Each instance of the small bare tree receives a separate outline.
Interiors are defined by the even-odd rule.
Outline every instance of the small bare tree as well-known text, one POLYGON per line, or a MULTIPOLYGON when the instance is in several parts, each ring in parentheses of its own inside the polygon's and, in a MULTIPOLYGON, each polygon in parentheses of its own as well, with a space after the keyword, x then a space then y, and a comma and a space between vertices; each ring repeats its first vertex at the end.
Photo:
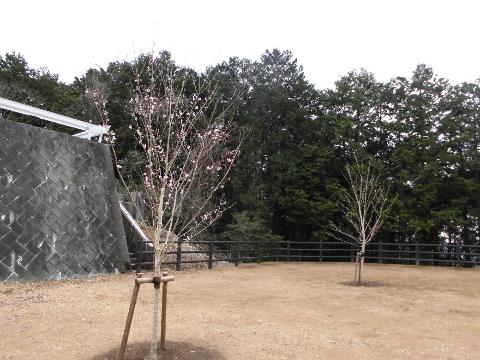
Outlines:
POLYGON ((345 177, 348 184, 348 188, 343 188, 341 195, 341 211, 347 224, 345 228, 332 224, 333 236, 337 239, 351 244, 360 248, 360 250, 357 254, 354 280, 359 284, 361 283, 362 270, 366 247, 379 231, 385 219, 386 215, 391 208, 393 202, 389 197, 389 189, 382 181, 379 175, 374 172, 371 161, 364 163, 359 162, 358 158, 355 156, 354 163, 346 166, 346 172, 345 177))
MULTIPOLYGON (((163 64, 161 67, 152 55, 147 66, 135 75, 135 83, 129 105, 133 120, 129 127, 135 132, 139 148, 143 151, 146 161, 146 167, 142 175, 151 215, 149 225, 155 229, 154 243, 155 259, 155 275, 160 277, 162 269, 162 260, 168 244, 178 239, 186 241, 196 238, 221 216, 227 204, 221 192, 239 154, 240 137, 233 138, 234 126, 227 118, 228 105, 221 108, 218 104, 215 85, 211 80, 202 85, 190 75, 179 74, 175 67, 163 64)), ((160 288, 155 288, 152 339, 149 359, 156 359, 160 292, 160 288)), ((104 124, 108 122, 105 106, 106 102, 101 93, 93 88, 87 94, 98 111, 104 124)))

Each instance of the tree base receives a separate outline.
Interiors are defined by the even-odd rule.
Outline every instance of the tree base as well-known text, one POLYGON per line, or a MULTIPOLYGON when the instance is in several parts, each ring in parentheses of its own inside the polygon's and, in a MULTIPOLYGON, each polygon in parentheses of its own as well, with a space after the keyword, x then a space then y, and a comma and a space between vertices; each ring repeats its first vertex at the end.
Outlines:
MULTIPOLYGON (((116 360, 125 360, 125 355, 126 347, 132 322, 138 296, 140 285, 149 283, 155 286, 156 297, 155 306, 158 308, 159 290, 160 292, 160 284, 163 284, 162 289, 162 301, 161 324, 160 349, 165 349, 166 318, 167 283, 174 280, 174 276, 168 276, 168 273, 163 273, 161 277, 157 276, 150 278, 142 278, 143 274, 139 273, 136 277, 129 310, 127 317, 124 333, 118 355, 116 360)), ((153 320, 153 332, 155 335, 153 340, 152 338, 152 345, 151 349, 155 349, 150 354, 147 360, 157 360, 157 356, 156 352, 157 346, 157 341, 156 330, 158 327, 158 309, 157 310, 157 321, 153 320)))

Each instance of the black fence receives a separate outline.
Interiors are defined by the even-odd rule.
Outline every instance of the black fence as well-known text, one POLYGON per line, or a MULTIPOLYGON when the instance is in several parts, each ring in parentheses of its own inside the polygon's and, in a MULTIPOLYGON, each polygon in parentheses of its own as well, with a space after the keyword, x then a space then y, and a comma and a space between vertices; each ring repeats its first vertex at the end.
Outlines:
MULTIPOLYGON (((213 239, 208 241, 189 241, 189 245, 197 245, 198 250, 185 250, 182 241, 172 242, 177 250, 165 252, 166 256, 173 255, 174 261, 170 260, 162 263, 166 265, 174 265, 179 272, 184 264, 203 263, 212 268, 216 262, 223 261, 232 263, 237 266, 241 263, 271 261, 280 261, 353 262, 359 249, 347 243, 339 242, 303 242, 283 241, 277 242, 253 241, 218 241, 213 239), (188 254, 203 254, 203 259, 188 259, 188 254)), ((387 243, 386 243, 372 243, 367 246, 364 261, 374 263, 467 267, 475 267, 480 266, 480 245, 444 244, 387 243)), ((152 244, 139 241, 130 253, 132 268, 139 272, 146 268, 152 268, 154 264, 154 253, 152 244)))

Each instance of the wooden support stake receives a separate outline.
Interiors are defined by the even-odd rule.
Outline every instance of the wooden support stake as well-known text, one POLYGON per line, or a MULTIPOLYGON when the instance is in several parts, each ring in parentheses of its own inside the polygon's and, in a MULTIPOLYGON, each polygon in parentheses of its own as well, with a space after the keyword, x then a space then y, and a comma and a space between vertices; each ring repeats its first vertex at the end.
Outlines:
MULTIPOLYGON (((166 316, 167 294, 167 288, 168 282, 163 282, 162 291, 162 301, 161 322, 161 327, 160 348, 163 350, 167 349, 166 348, 165 344, 166 332, 166 316)), ((162 276, 166 277, 169 275, 165 272, 162 276)))
POLYGON ((153 284, 157 283, 173 281, 174 280, 174 276, 172 275, 168 275, 164 276, 157 276, 145 278, 137 279, 135 279, 135 282, 139 284, 153 283, 153 284))
POLYGON ((162 302, 161 327, 161 349, 165 350, 165 340, 166 318, 167 283, 174 280, 174 276, 164 272, 162 276, 158 276, 143 278, 143 273, 138 273, 135 283, 125 327, 124 333, 118 355, 117 360, 125 360, 125 352, 133 317, 140 286, 142 284, 152 283, 156 287, 160 287, 161 283, 163 283, 162 302))
MULTIPOLYGON (((132 322, 139 291, 140 283, 136 281, 137 282, 135 282, 130 305, 123 336, 119 352, 117 359, 120 360, 124 360, 125 356, 125 352, 127 343, 132 322)), ((137 280, 144 275, 141 273, 137 273, 137 280)))

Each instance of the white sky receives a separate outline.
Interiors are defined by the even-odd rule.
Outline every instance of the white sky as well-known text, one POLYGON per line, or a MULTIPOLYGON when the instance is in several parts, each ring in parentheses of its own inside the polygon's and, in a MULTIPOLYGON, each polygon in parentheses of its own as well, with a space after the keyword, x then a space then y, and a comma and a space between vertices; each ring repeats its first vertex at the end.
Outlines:
POLYGON ((22 53, 31 66, 37 67, 44 66, 67 82, 84 73, 89 67, 104 66, 110 61, 133 58, 142 51, 170 50, 176 62, 199 70, 234 56, 256 59, 268 48, 290 49, 304 67, 307 78, 319 88, 331 87, 338 78, 351 70, 363 67, 376 74, 378 79, 386 81, 395 76, 409 76, 418 63, 430 64, 438 74, 455 82, 470 81, 480 77, 480 0, 454 0, 450 1, 410 0, 341 0, 321 1, 309 0, 271 1, 261 0, 221 1, 139 0, 135 1, 107 0, 58 1, 46 0, 2 1, 0 23, 0 54, 13 51, 22 53))

